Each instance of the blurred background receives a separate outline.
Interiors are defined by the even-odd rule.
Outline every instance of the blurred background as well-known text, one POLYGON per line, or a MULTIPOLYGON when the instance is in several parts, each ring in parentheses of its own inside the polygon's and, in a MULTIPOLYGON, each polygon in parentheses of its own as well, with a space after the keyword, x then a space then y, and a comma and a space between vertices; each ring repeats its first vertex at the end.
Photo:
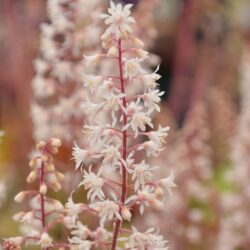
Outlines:
MULTIPOLYGON (((160 122, 171 127, 166 152, 153 162, 163 166, 159 174, 169 173, 170 169, 175 170, 178 187, 161 214, 149 210, 148 220, 143 223, 149 225, 157 223, 169 242, 172 250, 192 250, 196 249, 209 250, 248 250, 250 245, 250 232, 248 224, 250 217, 250 190, 249 186, 250 174, 250 107, 250 32, 250 0, 124 0, 125 3, 134 3, 133 12, 138 25, 137 32, 145 42, 146 48, 152 53, 152 57, 156 64, 160 63, 159 73, 162 77, 159 82, 161 90, 166 91, 161 104, 162 111, 154 117, 155 124, 160 122)), ((0 127, 5 133, 0 144, 0 238, 18 234, 18 225, 10 219, 14 213, 20 210, 20 205, 16 205, 12 199, 18 191, 28 188, 25 179, 28 172, 28 159, 35 142, 44 134, 49 134, 48 130, 41 132, 40 126, 46 124, 34 118, 34 113, 39 117, 44 117, 45 109, 34 108, 34 103, 48 108, 56 102, 42 99, 37 86, 41 81, 38 63, 33 63, 36 58, 40 58, 48 64, 54 61, 43 52, 45 28, 41 28, 41 23, 54 23, 50 7, 46 0, 0 0, 0 127)), ((74 37, 74 43, 81 41, 81 29, 70 29, 70 33, 65 27, 55 34, 53 38, 58 50, 62 48, 56 62, 61 61, 80 63, 82 52, 93 50, 93 44, 89 45, 85 44, 69 55, 65 51, 65 38, 74 37)), ((71 122, 70 126, 62 129, 59 125, 52 129, 56 133, 60 130, 59 136, 66 133, 73 136, 61 137, 65 142, 58 162, 65 162, 58 167, 63 171, 73 170, 73 163, 70 159, 73 138, 77 137, 74 128, 81 128, 84 118, 78 115, 72 122, 72 116, 63 119, 71 122)), ((46 73, 42 76, 46 81, 53 80, 52 86, 63 86, 53 92, 68 97, 70 90, 60 90, 66 86, 59 81, 72 81, 76 86, 77 80, 58 75, 58 70, 65 70, 62 65, 57 71, 52 68, 53 74, 46 73)), ((98 17, 94 13, 90 22, 82 24, 84 27, 94 22, 98 27, 98 17)), ((72 10, 68 9, 67 1, 62 1, 63 7, 69 17, 72 10)), ((55 122, 47 118, 46 125, 51 129, 55 122)), ((78 23, 86 13, 77 13, 78 23)), ((101 8, 105 8, 106 1, 101 1, 101 8)), ((58 120, 62 116, 57 107, 58 120)), ((84 0, 80 8, 85 8, 84 0)), ((66 186, 75 185, 69 182, 66 186)), ((95 42, 94 34, 91 38, 95 42)), ((154 70, 153 65, 148 66, 154 70)))

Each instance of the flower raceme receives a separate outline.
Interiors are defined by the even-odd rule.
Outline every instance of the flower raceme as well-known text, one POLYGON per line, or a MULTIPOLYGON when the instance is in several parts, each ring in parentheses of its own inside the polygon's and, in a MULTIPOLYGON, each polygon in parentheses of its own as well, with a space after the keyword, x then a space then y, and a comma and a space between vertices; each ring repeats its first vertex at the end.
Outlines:
POLYGON ((56 222, 61 223, 63 217, 64 209, 63 205, 57 200, 47 197, 47 192, 49 188, 57 192, 62 188, 60 183, 64 177, 62 173, 56 170, 53 161, 53 155, 58 154, 58 149, 61 145, 61 140, 52 137, 47 143, 42 141, 37 144, 37 149, 38 151, 35 157, 31 160, 29 164, 31 171, 26 180, 31 183, 38 179, 39 183, 39 190, 32 190, 22 191, 15 196, 14 200, 19 203, 24 201, 26 199, 30 199, 29 203, 31 208, 31 210, 27 212, 20 212, 12 216, 14 220, 22 223, 22 229, 24 232, 23 236, 13 237, 6 239, 3 244, 3 249, 8 250, 16 249, 15 250, 21 249, 21 244, 35 245, 39 245, 41 249, 46 250, 53 246, 56 246, 53 241, 48 232, 55 223, 56 222))
POLYGON ((156 209, 160 209, 163 205, 164 193, 172 194, 171 188, 175 187, 173 171, 168 177, 155 181, 154 174, 157 167, 146 164, 146 158, 139 163, 135 162, 139 151, 145 151, 146 156, 157 155, 163 149, 163 145, 168 134, 169 127, 163 127, 159 126, 157 131, 147 131, 147 127, 154 128, 151 116, 154 111, 160 111, 159 103, 161 96, 165 93, 158 91, 156 81, 161 77, 155 72, 149 73, 143 67, 145 60, 149 58, 147 52, 143 50, 143 42, 133 35, 134 18, 130 16, 132 5, 116 5, 112 2, 107 14, 100 15, 108 26, 102 37, 102 45, 106 53, 89 56, 85 56, 90 68, 104 60, 114 60, 118 68, 107 75, 96 76, 85 73, 85 80, 84 85, 89 91, 91 98, 81 106, 89 118, 85 123, 83 133, 91 148, 83 149, 75 143, 73 154, 76 169, 82 169, 83 179, 79 185, 84 187, 87 191, 87 198, 90 204, 78 203, 74 204, 72 196, 67 204, 68 210, 67 225, 71 231, 70 243, 73 249, 113 249, 168 249, 167 242, 151 228, 144 233, 139 232, 132 224, 130 229, 124 228, 124 221, 130 221, 137 206, 143 215, 146 206, 151 206, 156 209), (99 226, 96 230, 92 232, 80 222, 80 213, 84 211, 88 211, 100 219, 99 226), (142 91, 132 95, 126 89, 140 84, 142 91), (112 231, 105 229, 110 223, 114 223, 112 231), (140 137, 147 140, 143 142, 140 137), (82 229, 84 236, 80 235, 82 229))

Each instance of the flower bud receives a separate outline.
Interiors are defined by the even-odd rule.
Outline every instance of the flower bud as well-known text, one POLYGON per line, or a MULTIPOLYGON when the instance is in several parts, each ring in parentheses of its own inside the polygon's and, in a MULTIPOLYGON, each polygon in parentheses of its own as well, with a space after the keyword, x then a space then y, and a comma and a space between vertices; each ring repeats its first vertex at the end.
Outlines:
POLYGON ((14 198, 14 201, 18 203, 22 202, 26 196, 27 194, 27 192, 25 191, 21 191, 23 192, 19 192, 14 198))
POLYGON ((43 150, 46 145, 47 144, 43 141, 40 141, 36 146, 37 149, 39 150, 43 150))
POLYGON ((54 199, 53 204, 55 208, 55 210, 59 211, 64 209, 64 207, 61 203, 60 201, 56 200, 55 201, 54 199))
POLYGON ((61 181, 63 181, 65 179, 65 175, 64 174, 60 172, 56 172, 55 174, 57 178, 61 181))
POLYGON ((58 182, 54 182, 52 185, 52 189, 56 192, 60 191, 62 187, 60 183, 58 182))
POLYGON ((54 164, 50 163, 48 164, 46 164, 45 169, 47 172, 51 172, 55 171, 55 167, 54 164))
POLYGON ((107 55, 110 56, 116 56, 118 52, 116 47, 114 46, 112 46, 108 51, 107 55))
POLYGON ((163 203, 160 201, 156 199, 153 199, 149 201, 150 205, 155 209, 160 210, 163 208, 163 203))
POLYGON ((31 183, 37 179, 38 175, 36 170, 34 170, 31 172, 30 173, 26 179, 27 182, 30 183, 31 183))
POLYGON ((136 47, 141 48, 145 45, 144 44, 139 38, 133 38, 132 43, 133 41, 133 43, 136 47))
POLYGON ((57 147, 57 148, 61 146, 62 144, 61 140, 56 138, 51 138, 50 141, 50 145, 53 147, 57 147))
POLYGON ((54 155, 58 153, 59 151, 57 147, 50 147, 48 151, 52 154, 54 154, 54 155))
POLYGON ((121 214, 123 219, 129 221, 131 220, 132 215, 130 211, 127 207, 123 207, 121 211, 121 214))
POLYGON ((44 195, 47 193, 47 185, 44 183, 43 182, 40 186, 39 192, 44 195))
POLYGON ((32 159, 31 161, 30 159, 29 166, 30 167, 32 168, 35 167, 36 163, 36 159, 32 159))
POLYGON ((155 190, 155 193, 156 197, 160 199, 164 197, 164 190, 159 186, 157 186, 155 190))
POLYGON ((16 214, 11 218, 15 221, 19 221, 22 220, 22 219, 25 214, 25 212, 20 212, 16 214))
POLYGON ((52 246, 52 240, 50 236, 49 236, 47 232, 43 232, 40 239, 39 244, 40 244, 42 249, 45 249, 52 246))
POLYGON ((21 245, 23 241, 23 237, 19 236, 17 237, 13 237, 6 239, 4 239, 3 245, 3 249, 6 250, 21 250, 20 244, 21 245))

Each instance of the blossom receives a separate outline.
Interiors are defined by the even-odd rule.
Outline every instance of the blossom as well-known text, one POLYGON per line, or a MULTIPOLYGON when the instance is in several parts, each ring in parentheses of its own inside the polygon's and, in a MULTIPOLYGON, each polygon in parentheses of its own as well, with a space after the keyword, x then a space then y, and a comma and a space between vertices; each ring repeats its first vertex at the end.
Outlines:
POLYGON ((45 79, 39 76, 36 76, 32 81, 32 86, 34 94, 36 97, 43 98, 52 96, 55 92, 54 83, 53 81, 49 79, 45 79))
POLYGON ((78 169, 84 164, 89 162, 90 154, 87 150, 84 150, 79 147, 75 142, 74 144, 75 146, 73 148, 73 152, 72 154, 76 164, 76 169, 78 169))
POLYGON ((85 240, 91 233, 90 229, 85 225, 84 225, 79 221, 77 221, 76 224, 71 227, 71 235, 78 237, 83 240, 85 240))
POLYGON ((73 74, 72 70, 72 66, 71 62, 67 61, 57 60, 59 61, 55 62, 55 65, 53 69, 51 74, 58 79, 60 83, 62 83, 66 84, 68 80, 72 78, 73 74))
POLYGON ((161 146, 154 142, 155 141, 150 140, 148 141, 147 141, 141 144, 138 148, 138 150, 145 150, 148 157, 153 156, 157 156, 160 152, 162 150, 161 146))
POLYGON ((103 179, 99 177, 101 173, 101 169, 96 175, 95 173, 91 171, 92 165, 89 169, 89 171, 88 173, 85 169, 84 172, 84 178, 80 185, 84 185, 84 186, 86 190, 90 189, 89 190, 87 194, 87 200, 88 198, 91 202, 95 200, 96 197, 100 199, 104 199, 105 196, 102 190, 103 184, 104 186, 104 181, 103 179))
POLYGON ((124 7, 120 4, 115 5, 111 0, 110 4, 111 6, 108 10, 108 14, 103 14, 102 13, 101 18, 105 19, 105 24, 109 26, 104 33, 105 37, 107 37, 112 34, 116 37, 116 39, 120 38, 123 34, 129 33, 132 31, 130 25, 130 24, 135 22, 133 18, 130 16, 131 12, 130 10, 132 6, 131 4, 128 4, 124 6, 124 7))
POLYGON ((141 76, 141 79, 144 84, 144 85, 149 91, 154 89, 158 86, 157 85, 156 81, 160 79, 161 77, 160 75, 156 73, 158 71, 159 67, 157 67, 156 71, 150 74, 143 74, 145 75, 141 76))
POLYGON ((104 158, 103 163, 109 163, 113 166, 117 165, 119 161, 119 160, 121 157, 121 155, 119 151, 115 146, 111 145, 107 145, 101 152, 101 155, 102 153, 104 158))
POLYGON ((102 56, 103 55, 97 54, 95 55, 84 56, 84 58, 85 58, 87 62, 87 66, 92 66, 96 64, 101 60, 102 56))
POLYGON ((94 144, 98 142, 102 136, 104 132, 104 130, 103 126, 99 125, 91 125, 85 124, 83 127, 83 131, 84 135, 88 138, 91 144, 94 144))
POLYGON ((76 236, 73 237, 69 239, 70 245, 70 249, 73 250, 90 250, 92 246, 92 243, 90 241, 81 239, 80 237, 76 236))
POLYGON ((138 231, 137 230, 134 226, 133 229, 132 227, 133 232, 129 239, 129 247, 132 249, 145 250, 143 249, 154 250, 166 250, 168 249, 167 245, 166 247, 167 241, 163 239, 163 236, 156 234, 158 233, 152 233, 156 230, 153 228, 151 228, 146 231, 147 232, 142 233, 138 231))
POLYGON ((139 129, 143 131, 147 130, 146 129, 146 125, 148 125, 151 127, 153 127, 153 125, 151 121, 151 117, 146 112, 142 111, 143 109, 143 107, 138 105, 138 100, 135 104, 134 102, 130 103, 130 104, 127 109, 127 113, 130 118, 128 124, 122 129, 126 130, 129 126, 135 131, 135 135, 137 136, 139 131, 139 129))
POLYGON ((164 93, 163 91, 161 92, 157 89, 155 90, 151 90, 150 92, 146 93, 145 93, 141 96, 144 102, 144 105, 150 109, 151 110, 155 110, 159 112, 160 112, 160 108, 158 104, 161 100, 160 95, 161 97, 164 93))
POLYGON ((173 170, 171 170, 171 172, 169 176, 165 178, 160 180, 159 183, 161 186, 166 188, 170 195, 172 195, 172 191, 171 189, 175 187, 177 187, 176 183, 174 182, 175 178, 173 170))
POLYGON ((98 211, 100 219, 100 226, 103 227, 106 220, 110 220, 114 219, 114 217, 120 220, 122 220, 121 216, 119 212, 119 205, 117 204, 113 201, 106 199, 108 200, 102 201, 100 201, 93 204, 91 206, 98 211))
POLYGON ((84 84, 83 82, 84 87, 88 88, 92 94, 95 92, 98 86, 98 84, 99 86, 102 80, 102 77, 98 76, 84 74, 83 78, 84 80, 84 84))
POLYGON ((134 58, 132 59, 126 60, 124 63, 124 74, 126 78, 131 78, 137 76, 139 74, 144 72, 140 64, 140 63, 142 59, 134 58))
POLYGON ((39 240, 38 245, 41 245, 42 250, 44 248, 52 247, 53 246, 51 237, 49 236, 47 232, 43 232, 40 238, 40 242, 39 240))
POLYGON ((161 125, 159 125, 159 127, 157 131, 151 131, 147 133, 148 138, 153 142, 161 147, 165 142, 166 144, 166 141, 165 140, 168 135, 168 132, 170 128, 168 127, 161 127, 161 125))
POLYGON ((156 167, 152 167, 144 162, 146 161, 144 159, 141 163, 133 165, 133 169, 131 170, 132 174, 132 180, 135 180, 135 185, 134 187, 136 192, 138 190, 140 186, 144 187, 147 182, 151 181, 153 175, 152 172, 155 168, 156 167))
POLYGON ((83 209, 81 204, 78 204, 74 203, 72 198, 71 196, 68 200, 68 201, 65 205, 65 207, 70 218, 72 218, 72 221, 75 222, 78 217, 79 213, 80 214, 83 209))
POLYGON ((84 110, 84 113, 87 115, 91 116, 96 115, 101 111, 103 107, 103 103, 95 103, 91 102, 88 100, 81 105, 81 106, 84 110))
POLYGON ((139 211, 142 215, 144 212, 144 206, 149 206, 149 202, 152 201, 154 201, 156 198, 153 188, 151 186, 147 186, 142 189, 138 191, 138 195, 135 196, 136 199, 138 199, 139 207, 139 211))

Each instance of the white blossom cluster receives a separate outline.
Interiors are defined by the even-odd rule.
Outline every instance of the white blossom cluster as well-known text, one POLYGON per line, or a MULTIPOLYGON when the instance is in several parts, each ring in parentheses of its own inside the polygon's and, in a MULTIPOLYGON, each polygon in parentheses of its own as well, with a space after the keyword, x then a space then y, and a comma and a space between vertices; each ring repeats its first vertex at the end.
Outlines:
POLYGON ((89 204, 74 203, 72 196, 66 205, 68 215, 65 219, 65 223, 71 230, 70 244, 72 249, 150 249, 168 249, 165 240, 152 228, 143 233, 138 231, 133 225, 130 229, 124 227, 124 221, 131 222, 135 209, 139 208, 140 213, 144 214, 145 207, 150 206, 156 209, 163 208, 165 192, 171 195, 173 186, 175 187, 173 171, 168 177, 155 180, 154 173, 156 167, 147 164, 146 158, 158 155, 163 149, 169 128, 159 126, 156 131, 152 131, 153 125, 151 116, 154 111, 160 111, 159 103, 164 92, 158 90, 156 81, 161 77, 155 72, 149 74, 143 65, 148 57, 148 52, 143 50, 143 42, 132 34, 132 26, 135 22, 134 18, 130 16, 132 5, 113 4, 112 0, 107 14, 102 14, 101 18, 105 20, 105 24, 108 26, 101 38, 103 50, 107 53, 85 56, 89 69, 104 60, 112 60, 117 67, 106 75, 85 74, 84 86, 88 89, 91 97, 81 105, 83 111, 89 119, 85 121, 83 132, 90 147, 82 149, 76 142, 73 151, 73 157, 75 161, 75 169, 82 169, 83 179, 79 185, 86 189, 89 204), (99 224, 93 232, 87 226, 81 223, 80 216, 82 212, 89 212, 99 218, 99 224), (140 93, 132 94, 127 90, 131 86, 139 86, 140 93), (140 153, 145 152, 145 159, 140 162, 135 157, 140 153), (110 222, 113 228, 109 230, 110 222))
POLYGON ((80 124, 81 113, 75 107, 79 106, 80 102, 85 99, 85 92, 81 89, 82 83, 82 67, 85 67, 82 54, 97 48, 101 31, 100 21, 96 17, 100 12, 103 6, 102 1, 98 0, 86 1, 88 0, 48 0, 47 5, 47 11, 49 22, 41 24, 40 53, 39 57, 34 62, 34 66, 36 74, 32 81, 32 86, 34 95, 34 99, 31 107, 31 111, 34 127, 34 136, 36 140, 47 139, 54 136, 70 142, 76 136, 74 127, 80 124))
POLYGON ((22 230, 22 236, 13 237, 5 239, 3 245, 3 250, 19 250, 23 244, 28 245, 39 245, 41 249, 47 249, 50 247, 55 246, 52 239, 49 234, 49 230, 63 219, 64 208, 61 202, 46 195, 49 188, 57 192, 62 188, 60 183, 65 176, 55 168, 53 161, 53 155, 58 154, 58 149, 61 145, 61 140, 52 137, 47 143, 42 141, 37 144, 37 150, 39 151, 35 157, 31 160, 29 164, 31 171, 26 180, 28 183, 32 183, 38 179, 39 185, 38 190, 28 190, 22 191, 15 196, 14 200, 18 203, 27 200, 30 207, 30 211, 23 211, 19 212, 13 216, 13 220, 22 223, 21 232, 22 230))
MULTIPOLYGON (((49 0, 47 4, 47 10, 49 22, 41 24, 40 52, 39 56, 34 62, 34 66, 36 74, 32 82, 34 97, 31 108, 31 113, 33 122, 34 138, 37 140, 46 139, 55 136, 67 142, 71 142, 73 138, 81 138, 80 133, 82 114, 78 108, 80 102, 87 99, 86 93, 82 87, 83 80, 86 85, 91 85, 92 79, 86 79, 81 69, 86 67, 89 62, 81 55, 93 52, 100 52, 102 49, 99 42, 100 34, 104 31, 104 26, 99 18, 96 18, 102 11, 107 1, 95 0, 49 0)), ((151 46, 152 42, 155 38, 157 33, 153 23, 152 10, 155 6, 156 0, 140 1, 133 14, 144 21, 136 26, 136 33, 146 41, 147 47, 151 46)), ((104 60, 96 66, 92 65, 90 72, 95 73, 105 74, 112 71, 116 67, 113 61, 104 60)), ((149 65, 155 65, 158 60, 156 55, 150 55, 151 59, 149 65)), ((136 92, 139 86, 130 86, 130 92, 136 92)))

